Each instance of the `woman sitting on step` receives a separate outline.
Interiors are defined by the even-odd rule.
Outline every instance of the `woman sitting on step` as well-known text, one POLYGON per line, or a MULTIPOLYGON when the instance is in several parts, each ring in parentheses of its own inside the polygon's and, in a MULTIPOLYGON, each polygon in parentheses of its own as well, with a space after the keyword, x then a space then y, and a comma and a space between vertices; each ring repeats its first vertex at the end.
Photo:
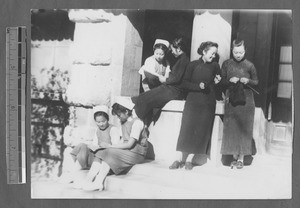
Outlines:
POLYGON ((73 159, 65 158, 63 159, 68 161, 73 164, 68 164, 70 167, 68 171, 65 171, 61 177, 61 182, 69 183, 74 182, 73 186, 76 188, 80 187, 80 170, 89 168, 91 165, 94 158, 94 154, 98 151, 101 151, 100 144, 104 143, 109 144, 116 144, 121 143, 120 135, 118 130, 114 125, 109 124, 108 107, 103 105, 94 107, 93 111, 94 115, 94 120, 96 124, 97 128, 96 127, 95 135, 93 139, 88 141, 82 141, 77 145, 73 148, 69 155, 65 155, 65 157, 69 157, 73 159))
POLYGON ((148 143, 147 139, 148 135, 144 124, 135 114, 133 110, 134 105, 130 100, 123 97, 119 97, 112 107, 112 114, 117 116, 121 123, 122 132, 122 136, 124 141, 122 144, 115 144, 101 143, 100 146, 105 150, 98 151, 95 155, 95 157, 90 170, 82 187, 85 190, 97 190, 101 191, 104 187, 104 180, 111 170, 115 175, 127 173, 133 165, 144 162, 148 147, 148 143))

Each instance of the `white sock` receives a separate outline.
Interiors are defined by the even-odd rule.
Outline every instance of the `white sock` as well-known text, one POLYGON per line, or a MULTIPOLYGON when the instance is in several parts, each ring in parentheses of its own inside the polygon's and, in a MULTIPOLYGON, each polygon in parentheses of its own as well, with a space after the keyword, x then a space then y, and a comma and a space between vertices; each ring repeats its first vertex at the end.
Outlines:
POLYGON ((92 182, 93 180, 99 172, 101 167, 101 164, 98 162, 93 162, 89 171, 86 178, 88 181, 92 182))
POLYGON ((192 160, 194 156, 194 154, 189 154, 186 160, 186 162, 192 162, 192 160))

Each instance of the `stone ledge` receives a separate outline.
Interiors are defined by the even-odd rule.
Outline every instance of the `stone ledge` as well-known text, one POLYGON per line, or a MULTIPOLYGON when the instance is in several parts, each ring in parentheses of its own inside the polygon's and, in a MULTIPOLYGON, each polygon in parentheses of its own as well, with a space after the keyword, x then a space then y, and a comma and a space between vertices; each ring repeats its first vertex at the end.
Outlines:
MULTIPOLYGON (((166 111, 179 112, 183 112, 185 102, 187 102, 184 100, 170 100, 162 109, 162 111, 166 111)), ((219 115, 223 115, 224 113, 224 101, 217 101, 216 104, 216 114, 219 115)))

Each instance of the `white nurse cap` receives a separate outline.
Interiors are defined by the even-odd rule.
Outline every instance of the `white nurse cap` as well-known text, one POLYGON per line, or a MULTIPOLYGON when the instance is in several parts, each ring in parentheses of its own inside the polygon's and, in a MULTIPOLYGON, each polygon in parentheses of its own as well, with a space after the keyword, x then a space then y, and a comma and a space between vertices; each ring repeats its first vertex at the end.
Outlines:
POLYGON ((100 105, 93 107, 93 113, 95 114, 97 112, 103 112, 107 114, 108 115, 109 114, 109 110, 107 106, 105 105, 100 105))
POLYGON ((115 103, 117 103, 130 110, 132 110, 134 107, 134 103, 132 102, 130 97, 117 96, 119 97, 115 97, 115 103))
POLYGON ((162 44, 166 46, 168 49, 169 47, 169 42, 166 40, 160 39, 156 39, 154 45, 155 46, 157 44, 162 44))

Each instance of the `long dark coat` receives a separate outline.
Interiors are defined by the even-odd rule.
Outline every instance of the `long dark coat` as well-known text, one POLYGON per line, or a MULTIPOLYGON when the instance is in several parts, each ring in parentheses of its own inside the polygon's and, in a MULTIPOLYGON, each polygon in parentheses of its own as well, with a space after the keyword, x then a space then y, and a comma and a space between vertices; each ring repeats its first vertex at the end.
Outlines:
POLYGON ((181 87, 188 91, 188 93, 184 108, 181 127, 177 145, 177 151, 189 153, 200 154, 208 154, 210 145, 212 130, 214 121, 216 102, 215 92, 214 85, 214 79, 217 74, 220 74, 220 69, 219 65, 215 62, 209 63, 204 63, 202 59, 200 59, 190 63, 187 68, 185 76, 181 87), (203 91, 199 86, 200 82, 204 82, 206 84, 206 88, 203 91))
POLYGON ((226 86, 225 103, 225 110, 224 121, 223 136, 221 150, 221 154, 226 155, 251 155, 255 149, 253 147, 253 127, 255 108, 253 93, 251 89, 247 85, 252 86, 257 85, 258 81, 255 67, 251 62, 246 59, 239 62, 232 59, 229 59, 223 63, 221 71, 222 71, 222 78, 225 88, 226 86), (250 79, 248 84, 244 85, 245 103, 236 105, 230 102, 230 92, 229 88, 233 85, 228 80, 233 77, 237 77, 240 78, 245 77, 250 79))

